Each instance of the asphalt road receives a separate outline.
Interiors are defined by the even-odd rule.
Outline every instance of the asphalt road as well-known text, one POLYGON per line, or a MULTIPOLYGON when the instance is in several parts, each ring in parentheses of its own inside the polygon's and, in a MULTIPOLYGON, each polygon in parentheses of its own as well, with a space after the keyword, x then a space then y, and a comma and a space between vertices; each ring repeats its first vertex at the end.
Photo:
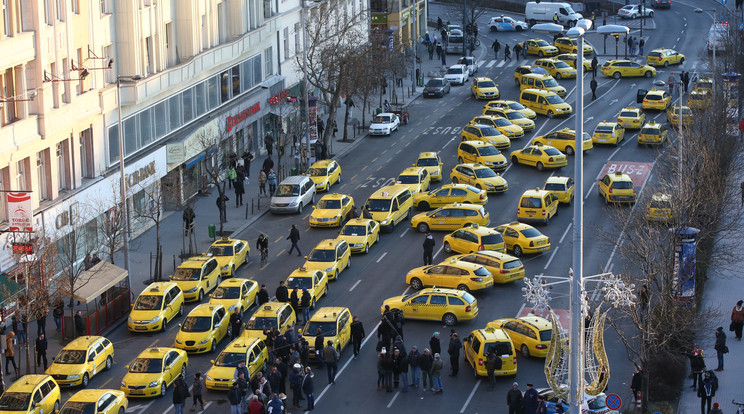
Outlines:
MULTIPOLYGON (((336 385, 326 386, 325 371, 315 372, 316 411, 374 413, 389 409, 406 412, 492 412, 505 406, 505 393, 513 380, 544 386, 543 359, 518 357, 519 370, 516 378, 500 379, 496 391, 488 392, 483 380, 474 380, 471 369, 461 362, 461 372, 457 378, 446 377, 450 367, 446 355, 443 379, 445 392, 441 396, 412 389, 408 394, 376 392, 375 332, 381 300, 409 290, 403 279, 408 270, 422 264, 422 236, 405 222, 389 234, 384 234, 368 255, 353 255, 351 268, 330 284, 328 296, 319 302, 318 306, 347 306, 363 321, 368 336, 359 359, 353 360, 348 347, 342 354, 336 385)), ((343 171, 343 184, 334 187, 334 191, 350 194, 360 206, 374 190, 391 182, 404 167, 412 164, 421 151, 438 151, 444 162, 445 183, 449 182, 448 173, 456 163, 456 151, 460 129, 474 116, 481 113, 484 103, 473 100, 467 87, 457 86, 444 99, 416 100, 409 107, 411 122, 389 137, 365 139, 357 148, 339 160, 343 171)), ((595 179, 606 163, 640 162, 653 163, 660 150, 637 147, 634 132, 627 135, 620 146, 596 147, 585 156, 584 273, 588 275, 623 268, 622 258, 615 252, 614 246, 623 229, 611 219, 611 210, 596 195, 595 179)), ((234 236, 254 242, 260 232, 270 235, 270 261, 261 269, 255 261, 237 271, 239 277, 253 278, 269 287, 270 292, 305 260, 300 257, 287 255, 289 243, 285 238, 292 223, 301 228, 300 248, 305 255, 322 239, 335 237, 339 229, 310 229, 307 224, 310 208, 306 208, 302 215, 276 216, 266 215, 242 233, 234 236)), ((711 22, 710 16, 693 14, 691 2, 676 1, 672 10, 659 10, 654 18, 657 29, 644 32, 647 52, 656 47, 672 47, 688 56, 683 67, 657 71, 656 79, 666 79, 670 70, 704 71, 704 40, 711 22)), ((641 78, 615 80, 599 75, 598 101, 590 102, 589 76, 585 77, 585 131, 591 133, 599 121, 614 119, 623 106, 634 104, 636 88, 650 89, 652 80, 641 78)), ((552 249, 545 254, 523 258, 529 277, 540 275, 566 276, 572 260, 572 208, 561 207, 558 216, 540 230, 551 238, 552 249)), ((487 206, 493 226, 515 220, 517 201, 524 190, 541 186, 550 174, 573 176, 573 158, 569 156, 569 166, 554 172, 513 165, 504 173, 510 188, 504 195, 491 196, 487 206)), ((131 335, 123 325, 109 336, 116 346, 116 361, 111 372, 94 377, 89 386, 93 388, 118 388, 127 363, 146 347, 172 345, 178 326, 172 323, 165 334, 131 335)), ((492 53, 488 47, 495 37, 509 45, 536 36, 532 33, 489 33, 486 29, 490 13, 479 19, 482 46, 474 54, 482 62, 477 75, 491 77, 499 84, 503 99, 518 99, 518 90, 513 81, 514 67, 535 59, 509 63, 491 62, 492 53)), ((475 320, 455 326, 461 337, 495 319, 517 315, 524 304, 519 282, 476 294, 481 312, 475 320)), ((613 370, 608 391, 618 393, 627 401, 632 368, 614 332, 607 329, 606 345, 613 370)), ((405 327, 406 348, 416 345, 423 350, 434 330, 442 332, 444 350, 449 329, 438 322, 408 322, 405 327)), ((576 126, 574 117, 552 120, 539 116, 535 131, 512 143, 512 150, 528 145, 531 138, 558 128, 576 126)), ((173 410, 169 392, 166 398, 130 401, 129 413, 167 413, 173 410)), ((229 409, 224 394, 206 391, 207 412, 229 409)), ((216 355, 190 356, 189 373, 205 372, 216 355)), ((561 309, 569 308, 566 286, 556 288, 552 306, 561 309)), ((448 255, 440 250, 444 231, 435 234, 437 247, 435 260, 443 260, 448 255)), ((570 92, 567 101, 574 105, 575 80, 561 80, 570 92)), ((431 3, 430 16, 446 15, 446 6, 431 3)), ((587 40, 602 52, 602 37, 590 33, 587 40)), ((665 114, 646 114, 660 121, 665 121, 665 114)), ((65 401, 72 391, 64 391, 65 401)))

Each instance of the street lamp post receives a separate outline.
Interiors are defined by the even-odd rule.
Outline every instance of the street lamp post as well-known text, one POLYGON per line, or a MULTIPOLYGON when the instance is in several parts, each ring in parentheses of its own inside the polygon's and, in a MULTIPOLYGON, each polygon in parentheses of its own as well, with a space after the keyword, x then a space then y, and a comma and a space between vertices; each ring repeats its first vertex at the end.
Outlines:
POLYGON ((308 57, 307 52, 308 45, 307 40, 308 35, 307 32, 306 15, 305 17, 306 9, 305 0, 300 0, 301 4, 301 26, 303 29, 303 62, 302 69, 304 86, 303 89, 303 105, 305 116, 305 151, 304 155, 301 154, 301 166, 302 170, 309 166, 310 146, 310 131, 311 127, 310 123, 309 106, 309 86, 307 66, 308 57))
POLYGON ((712 71, 712 83, 714 102, 714 106, 716 101, 715 97, 717 93, 716 88, 716 56, 717 42, 719 41, 717 29, 715 26, 717 23, 717 9, 705 9, 697 8, 693 11, 699 14, 705 12, 713 12, 713 17, 714 43, 712 49, 712 62, 713 66, 712 71))

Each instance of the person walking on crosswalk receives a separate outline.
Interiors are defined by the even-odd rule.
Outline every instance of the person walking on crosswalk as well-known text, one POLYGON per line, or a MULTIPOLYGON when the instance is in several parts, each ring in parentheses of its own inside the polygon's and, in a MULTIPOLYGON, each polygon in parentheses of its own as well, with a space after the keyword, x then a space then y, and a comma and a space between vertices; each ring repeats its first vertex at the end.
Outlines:
POLYGON ((504 49, 504 61, 511 61, 511 52, 508 44, 505 44, 504 49))
POLYGON ((515 59, 519 61, 520 57, 522 51, 522 47, 518 42, 513 48, 515 55, 515 59))
POLYGON ((497 39, 496 38, 492 44, 492 49, 494 52, 494 59, 498 59, 498 53, 499 51, 501 46, 497 39))

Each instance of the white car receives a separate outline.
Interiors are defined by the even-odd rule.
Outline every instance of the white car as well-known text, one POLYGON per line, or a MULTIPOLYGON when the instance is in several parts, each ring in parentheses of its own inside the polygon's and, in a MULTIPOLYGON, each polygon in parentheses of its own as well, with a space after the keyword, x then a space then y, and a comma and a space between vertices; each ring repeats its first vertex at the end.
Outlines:
POLYGON ((461 25, 451 24, 449 25, 447 25, 446 30, 449 34, 450 33, 454 31, 459 32, 459 34, 462 34, 462 27, 461 25))
POLYGON ((518 21, 510 17, 504 15, 497 17, 492 17, 489 22, 489 27, 490 31, 515 31, 520 32, 528 29, 528 24, 522 21, 518 21))
MULTIPOLYGON (((618 10, 618 16, 625 18, 635 19, 641 16, 641 5, 627 5, 618 10)), ((643 15, 647 17, 653 17, 654 13, 653 9, 649 7, 643 7, 643 15)))
POLYGON ((398 129, 400 122, 399 118, 396 114, 392 113, 379 113, 373 120, 370 126, 368 131, 369 135, 391 135, 392 132, 398 129))
POLYGON ((478 71, 478 64, 477 59, 471 56, 467 56, 469 57, 463 57, 459 58, 458 63, 466 66, 468 70, 468 74, 469 76, 474 74, 474 73, 478 71))
POLYGON ((466 65, 460 64, 455 64, 448 68, 445 74, 444 78, 452 84, 457 84, 461 85, 465 84, 468 80, 468 69, 466 65))

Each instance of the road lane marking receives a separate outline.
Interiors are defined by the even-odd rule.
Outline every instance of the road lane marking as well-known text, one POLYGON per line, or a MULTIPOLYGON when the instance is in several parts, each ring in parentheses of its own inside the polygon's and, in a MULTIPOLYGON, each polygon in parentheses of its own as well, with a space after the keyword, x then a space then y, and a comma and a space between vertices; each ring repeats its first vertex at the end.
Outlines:
POLYGON ((387 408, 390 408, 396 399, 400 394, 400 391, 397 391, 387 406, 387 408))
POLYGON ((569 223, 567 227, 559 241, 559 244, 562 244, 564 239, 568 233, 572 226, 572 223, 569 223))
POLYGON ((585 201, 592 193, 592 191, 596 184, 596 182, 593 182, 591 187, 590 188, 587 192, 586 196, 585 197, 585 201))
POLYGON ((491 68, 496 62, 496 60, 491 60, 486 66, 487 68, 491 68))
POLYGON ((441 246, 433 256, 432 258, 436 257, 440 254, 443 249, 443 246, 441 246))
POLYGON ((114 378, 110 378, 104 382, 101 386, 100 388, 103 389, 107 387, 105 386, 113 380, 113 379, 114 378))
POLYGON ((284 236, 281 236, 277 238, 274 242, 275 243, 277 243, 281 241, 283 237, 284 236))
POLYGON ((461 410, 460 411, 461 414, 464 413, 468 405, 482 381, 481 379, 478 379, 470 394, 464 404, 461 410))
POLYGON ((524 301, 520 307, 519 311, 517 312, 516 317, 520 317, 519 316, 522 312, 526 305, 526 304, 524 301))
POLYGON ((608 159, 608 161, 612 159, 615 154, 620 150, 620 147, 617 147, 616 150, 613 151, 607 159, 608 159))
POLYGON ((349 290, 350 292, 354 290, 354 289, 361 281, 361 279, 357 281, 349 290))
POLYGON ((406 233, 412 228, 409 227, 405 229, 403 233, 398 237, 403 238, 406 233))
MULTIPOLYGON (((379 157, 375 157, 370 163, 373 163, 377 161, 379 157)), ((383 153, 384 155, 384 152, 388 151, 386 149, 383 153)))
POLYGON ((378 259, 376 262, 376 263, 380 263, 383 258, 387 255, 387 252, 384 252, 378 259))
POLYGON ((366 170, 368 166, 368 164, 364 166, 361 170, 362 171, 366 170))
POLYGON ((549 259, 544 267, 544 270, 548 270, 547 269, 551 263, 557 252, 559 248, 557 245, 554 250, 553 248, 553 252, 551 255, 549 259))
POLYGON ((357 174, 353 175, 355 176, 352 176, 351 180, 352 182, 357 178, 357 174))

